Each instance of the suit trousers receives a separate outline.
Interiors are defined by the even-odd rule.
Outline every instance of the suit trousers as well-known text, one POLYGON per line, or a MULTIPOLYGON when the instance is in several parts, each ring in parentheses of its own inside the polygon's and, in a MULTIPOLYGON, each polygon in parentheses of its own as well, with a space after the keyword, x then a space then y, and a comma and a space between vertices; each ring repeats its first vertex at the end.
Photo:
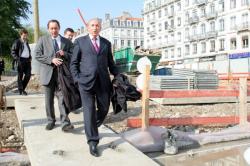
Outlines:
POLYGON ((56 96, 58 100, 58 104, 60 113, 60 118, 62 127, 68 124, 70 124, 70 118, 69 120, 68 115, 66 112, 65 105, 63 101, 63 95, 58 82, 58 72, 56 68, 54 68, 52 76, 50 81, 48 85, 44 86, 45 98, 45 103, 47 119, 49 123, 54 123, 56 122, 54 104, 54 96, 56 96))
POLYGON ((31 75, 31 63, 29 58, 20 58, 19 62, 18 63, 18 88, 19 92, 20 92, 24 91, 30 79, 31 75))
POLYGON ((101 123, 104 121, 109 109, 110 101, 110 97, 111 91, 109 91, 109 88, 105 87, 102 86, 101 81, 97 78, 94 85, 90 90, 86 91, 83 87, 85 85, 79 84, 79 88, 81 96, 82 103, 84 115, 84 124, 85 132, 88 142, 89 143, 94 141, 97 145, 99 141, 99 135, 98 131, 97 122, 101 123), (96 111, 96 107, 97 105, 97 109, 96 111))

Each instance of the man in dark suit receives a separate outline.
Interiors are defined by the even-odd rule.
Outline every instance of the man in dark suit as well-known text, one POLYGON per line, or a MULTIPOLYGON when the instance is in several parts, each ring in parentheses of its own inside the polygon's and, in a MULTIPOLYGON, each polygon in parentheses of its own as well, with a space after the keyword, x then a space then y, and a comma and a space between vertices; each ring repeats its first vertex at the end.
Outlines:
POLYGON ((107 114, 109 109, 112 86, 110 78, 109 72, 114 75, 118 75, 118 70, 114 63, 111 48, 111 43, 106 39, 100 36, 99 33, 101 30, 101 25, 99 19, 91 19, 88 23, 87 27, 89 34, 85 36, 76 39, 74 43, 73 55, 71 61, 71 71, 74 81, 78 83, 81 95, 82 103, 84 114, 84 118, 85 134, 86 134, 91 154, 97 157, 99 156, 97 148, 99 141, 98 127, 102 124, 107 114), (98 110, 96 110, 96 103, 97 107, 98 110))
POLYGON ((22 29, 21 31, 20 29, 20 38, 14 41, 14 42, 11 49, 11 54, 13 57, 16 62, 17 60, 18 68, 17 67, 18 75, 18 86, 19 94, 22 95, 27 95, 27 93, 25 90, 26 87, 30 79, 31 75, 31 51, 27 40, 28 36, 28 32, 26 29, 22 29))
POLYGON ((46 128, 46 130, 52 130, 54 127, 56 122, 54 108, 54 96, 56 95, 58 102, 60 114, 60 118, 63 131, 68 131, 73 129, 73 125, 71 125, 65 105, 62 92, 61 87, 58 81, 58 71, 57 67, 62 65, 62 60, 67 61, 72 54, 72 50, 73 46, 71 42, 67 39, 59 35, 60 25, 57 20, 50 20, 47 25, 48 30, 50 34, 45 36, 41 37, 38 42, 35 49, 35 57, 40 63, 40 79, 41 83, 44 87, 45 95, 45 101, 46 113, 48 121, 46 128))

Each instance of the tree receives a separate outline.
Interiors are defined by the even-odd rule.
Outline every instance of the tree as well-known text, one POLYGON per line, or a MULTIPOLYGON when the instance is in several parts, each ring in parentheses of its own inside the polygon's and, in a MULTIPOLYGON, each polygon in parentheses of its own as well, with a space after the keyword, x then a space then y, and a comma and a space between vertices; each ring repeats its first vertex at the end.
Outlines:
POLYGON ((24 0, 0 0, 0 27, 1 31, 0 36, 0 44, 2 49, 2 53, 5 54, 9 54, 10 52, 10 48, 14 40, 19 37, 18 32, 18 30, 23 27, 22 26, 20 22, 21 18, 26 19, 28 19, 28 14, 31 13, 29 9, 31 5, 27 2, 24 0))
MULTIPOLYGON (((28 39, 29 43, 34 43, 34 27, 33 29, 32 25, 27 24, 29 25, 24 25, 24 27, 28 32, 28 39)), ((46 34, 48 34, 47 29, 45 28, 40 28, 40 30, 39 35, 42 36, 46 34)))

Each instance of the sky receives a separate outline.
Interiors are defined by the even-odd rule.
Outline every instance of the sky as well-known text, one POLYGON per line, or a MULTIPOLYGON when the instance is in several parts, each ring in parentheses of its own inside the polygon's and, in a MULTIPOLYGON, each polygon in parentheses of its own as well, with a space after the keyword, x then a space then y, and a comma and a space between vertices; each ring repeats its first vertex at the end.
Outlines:
MULTIPOLYGON (((77 11, 78 7, 81 11, 83 16, 86 21, 92 18, 96 18, 96 17, 104 19, 106 13, 111 13, 111 18, 116 17, 122 15, 122 11, 127 11, 134 17, 142 17, 141 13, 143 8, 143 0, 38 0, 39 4, 39 19, 40 27, 46 28, 47 22, 51 19, 56 19, 60 22, 61 26, 60 32, 62 35, 65 28, 70 27, 76 30, 84 25, 83 24, 77 11)), ((33 15, 29 14, 29 20, 20 20, 23 25, 29 24, 33 25, 33 15)), ((33 0, 27 0, 31 5, 30 11, 33 11, 33 7, 32 4, 33 0)))

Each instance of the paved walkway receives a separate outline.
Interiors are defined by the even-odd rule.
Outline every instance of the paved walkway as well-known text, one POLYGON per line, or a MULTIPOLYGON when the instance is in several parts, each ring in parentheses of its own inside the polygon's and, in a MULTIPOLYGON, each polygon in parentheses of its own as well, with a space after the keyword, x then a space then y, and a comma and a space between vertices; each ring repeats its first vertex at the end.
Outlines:
MULTIPOLYGON (((15 100, 15 107, 20 126, 22 126, 24 133, 24 139, 28 152, 32 166, 54 166, 58 165, 63 166, 109 166, 131 166, 135 165, 152 166, 158 165, 151 159, 126 142, 110 130, 104 126, 100 126, 99 130, 101 138, 99 145, 99 150, 102 156, 97 158, 90 155, 83 129, 82 114, 70 114, 70 118, 75 128, 73 132, 67 133, 62 132, 60 126, 59 122, 57 122, 56 128, 50 131, 45 130, 46 121, 45 114, 44 101, 43 97, 33 99, 19 99, 15 100)), ((56 108, 57 118, 59 112, 56 108)))

